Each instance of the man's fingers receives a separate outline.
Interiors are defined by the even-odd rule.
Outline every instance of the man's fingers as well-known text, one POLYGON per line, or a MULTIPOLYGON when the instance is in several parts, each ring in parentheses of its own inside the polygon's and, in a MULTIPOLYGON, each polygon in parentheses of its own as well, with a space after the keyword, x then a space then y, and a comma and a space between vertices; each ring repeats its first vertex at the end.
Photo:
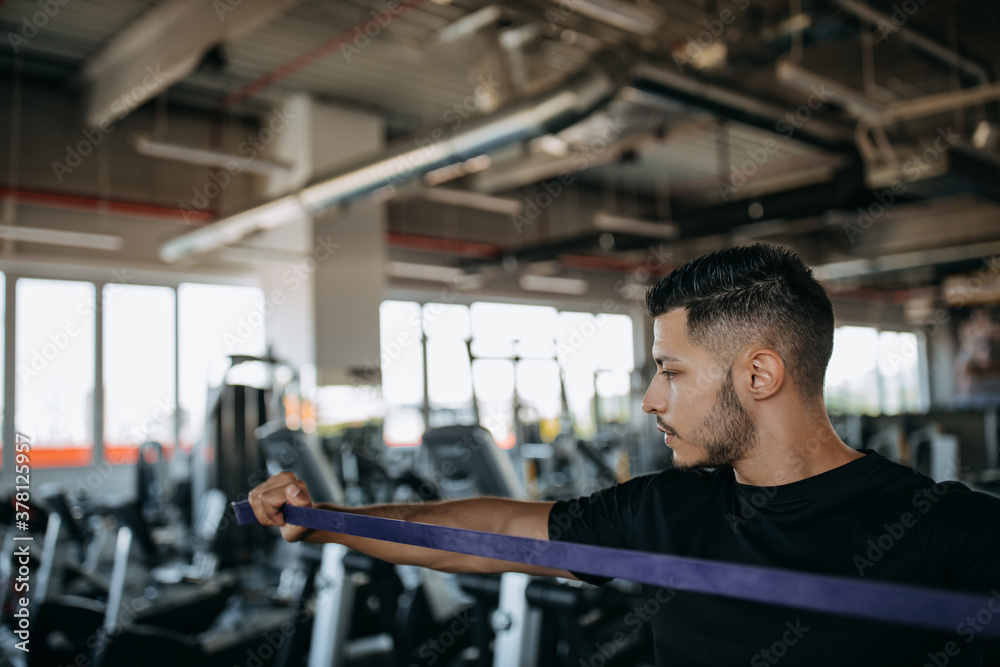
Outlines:
POLYGON ((305 482, 297 479, 294 483, 288 484, 285 488, 285 494, 286 502, 298 506, 311 507, 313 503, 309 495, 305 482))
POLYGON ((306 483, 298 479, 292 472, 284 472, 273 476, 252 490, 248 495, 251 507, 257 519, 262 525, 279 527, 284 538, 291 542, 297 541, 310 531, 306 529, 286 523, 281 507, 286 503, 304 507, 313 507, 313 502, 308 492, 306 483))

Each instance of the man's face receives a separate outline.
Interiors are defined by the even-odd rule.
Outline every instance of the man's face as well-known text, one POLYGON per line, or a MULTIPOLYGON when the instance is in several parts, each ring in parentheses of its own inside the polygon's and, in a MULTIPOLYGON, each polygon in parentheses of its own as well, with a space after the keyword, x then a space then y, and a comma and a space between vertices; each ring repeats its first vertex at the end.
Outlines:
POLYGON ((723 362, 706 349, 693 343, 688 339, 686 326, 687 316, 685 309, 678 309, 654 319, 654 338, 652 354, 657 366, 657 373, 650 383, 642 403, 643 410, 656 417, 658 427, 665 435, 665 444, 673 450, 674 466, 683 469, 691 469, 733 465, 747 454, 757 443, 758 435, 755 423, 739 401, 733 381, 731 368, 723 366, 723 362))

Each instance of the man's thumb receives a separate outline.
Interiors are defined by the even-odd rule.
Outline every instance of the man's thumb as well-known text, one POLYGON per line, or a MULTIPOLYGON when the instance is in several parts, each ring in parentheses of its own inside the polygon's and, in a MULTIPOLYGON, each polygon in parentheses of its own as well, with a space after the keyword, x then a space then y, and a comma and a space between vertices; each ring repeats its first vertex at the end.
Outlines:
POLYGON ((299 506, 307 506, 311 505, 311 500, 307 493, 303 492, 301 488, 294 484, 291 484, 286 487, 286 498, 288 503, 299 506))

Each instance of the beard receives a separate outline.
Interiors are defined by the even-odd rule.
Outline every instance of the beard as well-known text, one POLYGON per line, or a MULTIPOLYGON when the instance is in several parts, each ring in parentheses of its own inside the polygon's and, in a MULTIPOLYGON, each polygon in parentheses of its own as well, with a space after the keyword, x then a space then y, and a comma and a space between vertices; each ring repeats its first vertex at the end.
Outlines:
POLYGON ((725 466, 732 466, 741 459, 757 445, 759 436, 755 422, 741 404, 737 396, 731 370, 717 393, 717 401, 699 425, 691 430, 688 440, 693 443, 699 443, 705 452, 702 459, 692 463, 677 463, 675 458, 675 467, 682 470, 700 470, 725 466))

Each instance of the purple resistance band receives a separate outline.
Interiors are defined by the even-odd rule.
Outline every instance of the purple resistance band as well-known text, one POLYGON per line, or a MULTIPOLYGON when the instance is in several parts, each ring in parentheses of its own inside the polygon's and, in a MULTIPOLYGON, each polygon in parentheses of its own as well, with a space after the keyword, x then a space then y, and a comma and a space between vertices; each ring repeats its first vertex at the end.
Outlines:
MULTIPOLYGON (((1000 593, 993 598, 841 577, 799 573, 761 567, 555 541, 550 541, 288 505, 281 507, 286 523, 331 532, 611 578, 620 578, 650 585, 716 595, 957 633, 972 620, 979 636, 1000 637, 1000 593), (990 617, 984 624, 983 611, 990 617)), ((231 503, 240 526, 258 522, 247 499, 231 503)))

